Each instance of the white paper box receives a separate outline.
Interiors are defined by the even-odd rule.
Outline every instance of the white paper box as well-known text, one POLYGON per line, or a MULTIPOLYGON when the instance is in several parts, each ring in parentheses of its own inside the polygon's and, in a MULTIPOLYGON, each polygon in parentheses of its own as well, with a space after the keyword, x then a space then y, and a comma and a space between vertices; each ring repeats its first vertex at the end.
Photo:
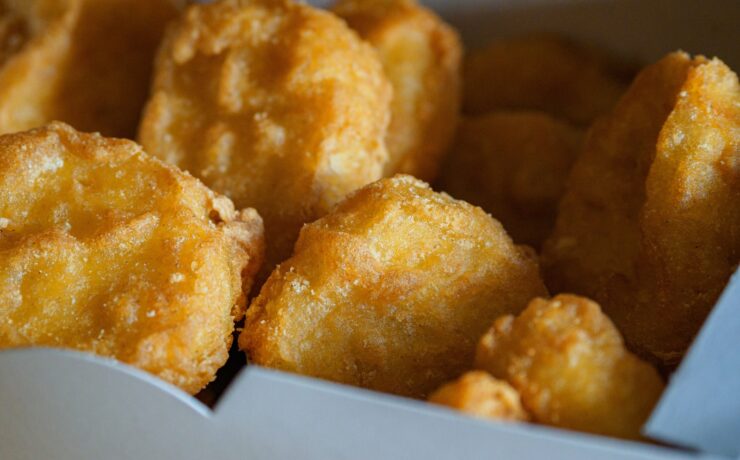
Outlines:
MULTIPOLYGON (((183 392, 147 374, 114 361, 80 353, 45 349, 0 351, 0 460, 29 459, 95 460, 100 459, 342 459, 539 459, 588 460, 726 458, 581 434, 526 424, 502 424, 475 420, 445 409, 419 402, 253 367, 239 374, 213 411, 183 392)), ((439 0, 428 2, 460 29, 468 44, 479 44, 491 38, 529 32, 555 31, 649 63, 677 47, 693 53, 719 56, 736 70, 740 68, 739 34, 740 0, 439 0)), ((734 368, 740 368, 738 353, 740 342, 734 341, 734 368)), ((730 308, 740 304, 737 296, 729 300, 730 308)), ((693 439, 690 445, 705 446, 693 439)))
POLYGON ((180 390, 136 369, 81 353, 41 349, 28 349, 0 353, 0 459, 179 459, 291 459, 318 460, 341 459, 371 460, 386 459, 536 459, 561 460, 598 459, 608 460, 649 459, 676 460, 694 457, 667 449, 529 425, 509 425, 477 420, 421 402, 413 401, 253 367, 240 375, 213 411, 180 390))
POLYGON ((677 371, 672 377, 670 384, 647 424, 646 431, 653 439, 659 439, 679 445, 688 446, 707 452, 740 458, 740 356, 737 351, 740 338, 740 269, 733 277, 677 371))

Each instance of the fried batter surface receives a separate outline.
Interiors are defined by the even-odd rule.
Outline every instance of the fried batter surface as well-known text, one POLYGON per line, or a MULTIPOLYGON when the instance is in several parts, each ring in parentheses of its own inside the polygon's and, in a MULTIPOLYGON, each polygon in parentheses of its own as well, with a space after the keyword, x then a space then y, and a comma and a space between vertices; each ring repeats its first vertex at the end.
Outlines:
POLYGON ((0 5, 0 133, 15 132, 37 127, 54 120, 61 120, 83 131, 98 131, 110 136, 133 138, 136 134, 140 113, 147 99, 154 55, 167 23, 178 14, 175 0, 1 0, 0 5))
POLYGON ((495 378, 483 371, 469 371, 455 381, 446 384, 437 390, 429 397, 429 401, 436 404, 444 405, 476 417, 496 420, 519 421, 525 421, 530 418, 522 406, 520 397, 517 391, 506 382, 495 378))
POLYGON ((247 293, 262 256, 263 237, 261 219, 252 208, 237 213, 228 199, 216 195, 195 179, 146 155, 136 143, 77 132, 61 122, 40 129, 0 137, 0 348, 38 346, 70 348, 112 357, 150 372, 194 394, 214 378, 216 370, 226 361, 235 321, 243 316, 247 293))
POLYGON ((546 292, 539 276, 537 262, 531 250, 514 245, 499 223, 478 208, 435 192, 424 183, 409 176, 400 175, 370 184, 351 195, 327 216, 303 228, 293 256, 275 270, 249 308, 245 328, 240 337, 240 345, 257 364, 387 392, 422 398, 443 384, 471 367, 477 339, 494 319, 503 314, 518 312, 530 299, 546 292))
POLYGON ((545 245, 542 264, 552 292, 573 292, 595 298, 615 322, 632 348, 668 368, 677 364, 703 323, 740 259, 740 89, 737 76, 720 61, 674 53, 642 71, 610 116, 595 124, 588 135, 584 151, 573 168, 560 209, 554 233, 545 245))
POLYGON ((456 31, 430 10, 411 0, 341 0, 333 10, 377 50, 385 71, 393 86, 392 115, 386 142, 390 159, 385 167, 385 176, 403 172, 429 182, 435 178, 443 155, 449 147, 457 125, 461 94, 460 80, 462 45, 456 31))
POLYGON ((192 5, 168 32, 156 62, 156 77, 140 130, 140 140, 147 151, 192 173, 211 188, 230 197, 237 206, 254 206, 265 220, 267 243, 267 270, 288 257, 302 225, 319 217, 351 191, 380 178, 387 158, 384 140, 390 116, 391 89, 376 53, 336 16, 303 4, 285 0, 222 0, 210 4, 192 5))
POLYGON ((551 300, 535 299, 518 317, 506 316, 498 319, 479 343, 475 366, 509 382, 520 394, 523 405, 538 423, 612 436, 638 439, 640 429, 663 391, 664 385, 656 370, 626 350, 619 332, 593 301, 572 295, 559 295, 551 300))

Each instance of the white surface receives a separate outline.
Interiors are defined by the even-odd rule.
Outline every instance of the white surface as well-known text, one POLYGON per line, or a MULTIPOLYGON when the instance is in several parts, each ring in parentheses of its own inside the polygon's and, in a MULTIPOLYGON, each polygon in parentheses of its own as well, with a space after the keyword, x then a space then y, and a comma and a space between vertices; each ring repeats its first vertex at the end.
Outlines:
POLYGON ((0 352, 0 460, 60 459, 65 460, 134 459, 289 459, 318 460, 341 459, 365 460, 392 459, 533 459, 566 460, 689 459, 694 457, 667 449, 527 425, 508 425, 479 421, 423 403, 270 371, 254 367, 240 374, 213 412, 193 398, 147 374, 115 362, 80 353, 45 349, 29 349, 0 352))
POLYGON ((708 319, 702 331, 695 341, 680 368, 673 376, 669 385, 645 430, 655 439, 661 439, 677 445, 689 446, 707 452, 740 458, 740 353, 740 271, 738 271, 708 319))

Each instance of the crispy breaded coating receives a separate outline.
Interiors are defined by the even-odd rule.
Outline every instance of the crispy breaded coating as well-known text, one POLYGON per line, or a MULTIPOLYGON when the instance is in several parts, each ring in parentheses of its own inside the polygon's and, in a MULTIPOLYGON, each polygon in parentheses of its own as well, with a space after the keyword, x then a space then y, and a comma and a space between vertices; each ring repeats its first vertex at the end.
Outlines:
POLYGON ((426 184, 409 176, 400 175, 370 184, 351 195, 324 218, 304 226, 292 257, 277 267, 250 306, 239 344, 257 364, 401 395, 425 398, 427 394, 471 367, 476 342, 491 321, 502 314, 518 312, 532 298, 546 292, 538 273, 537 261, 530 249, 515 246, 499 223, 478 208, 431 190, 426 184))
POLYGON ((430 10, 420 5, 414 0, 340 0, 332 9, 378 51, 386 74, 393 86, 393 97, 391 105, 391 121, 386 139, 389 156, 385 169, 385 176, 401 173, 410 174, 428 182, 435 178, 442 158, 453 138, 458 119, 461 95, 460 69, 462 53, 462 45, 456 31, 430 10))
POLYGON ((243 316, 247 292, 262 258, 263 236, 261 219, 252 208, 237 213, 229 200, 210 191, 197 180, 147 155, 133 142, 80 133, 65 124, 55 123, 40 129, 0 137, 0 348, 45 346, 77 349, 111 357, 145 370, 193 394, 214 378, 217 369, 226 361, 235 321, 243 316))
POLYGON ((464 61, 463 80, 463 112, 471 114, 480 114, 497 110, 522 109, 543 111, 580 125, 587 125, 598 116, 610 110, 626 88, 621 66, 609 62, 598 53, 561 38, 546 36, 534 36, 493 42, 483 49, 470 52, 464 61))
POLYGON ((141 126, 140 140, 147 151, 192 173, 213 189, 230 197, 237 206, 254 206, 264 219, 268 244, 266 270, 288 257, 302 225, 321 216, 348 193, 381 177, 387 154, 383 141, 390 116, 391 89, 375 52, 333 14, 287 0, 223 0, 191 7, 168 32, 157 59, 152 95, 141 126))
POLYGON ((518 112, 497 112, 481 116, 465 118, 460 125, 454 145, 444 164, 437 186, 454 197, 480 206, 501 222, 515 242, 539 248, 553 229, 557 212, 557 206, 564 191, 566 179, 580 151, 582 136, 581 130, 559 121, 544 113, 522 111, 518 112))
POLYGON ((640 295, 653 294, 656 300, 652 303, 628 304, 619 317, 641 338, 639 345, 663 358, 685 350, 708 314, 740 261, 740 88, 737 75, 720 61, 714 60, 690 70, 671 115, 667 119, 659 135, 655 156, 646 181, 646 199, 642 210, 641 223, 645 265, 640 284, 640 295))
POLYGON ((479 343, 476 359, 476 366, 509 383, 520 393, 523 405, 536 422, 576 430, 625 438, 640 439, 640 430, 662 392, 665 385, 656 370, 626 350, 618 331, 597 304, 585 298, 572 295, 559 295, 550 300, 534 299, 518 317, 506 316, 498 319, 479 343))
POLYGON ((615 322, 632 348, 667 367, 677 365, 740 260, 740 91, 737 76, 719 60, 693 59, 683 53, 673 53, 643 71, 610 116, 592 126, 583 154, 574 166, 559 213, 556 229, 544 248, 543 263, 547 281, 554 292, 574 292, 595 298, 615 322))
POLYGON ((442 386, 429 397, 429 402, 449 407, 479 418, 509 421, 527 421, 529 416, 522 406, 520 397, 517 391, 506 382, 495 378, 483 371, 469 371, 458 379, 442 386))
POLYGON ((110 136, 134 138, 140 114, 147 99, 153 59, 167 22, 175 17, 179 10, 173 0, 0 0, 0 133, 15 132, 37 127, 54 120, 64 121, 83 131, 98 131, 110 136))

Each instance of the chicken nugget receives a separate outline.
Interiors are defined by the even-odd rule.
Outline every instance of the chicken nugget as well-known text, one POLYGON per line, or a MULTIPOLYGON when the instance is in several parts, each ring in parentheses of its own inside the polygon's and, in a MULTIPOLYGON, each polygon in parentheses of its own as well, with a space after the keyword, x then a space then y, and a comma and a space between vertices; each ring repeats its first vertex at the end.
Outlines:
POLYGON ((543 266, 549 285, 554 292, 573 292, 589 296, 599 302, 621 330, 631 348, 667 368, 676 366, 713 306, 740 259, 740 89, 737 76, 720 61, 674 53, 642 71, 609 118, 595 124, 588 135, 582 155, 575 164, 560 208, 555 231, 544 246, 543 266))
POLYGON ((413 175, 425 181, 432 181, 438 172, 440 160, 452 141, 457 123, 461 96, 460 73, 462 46, 456 31, 430 10, 420 5, 414 0, 340 0, 332 9, 378 51, 385 71, 393 86, 393 97, 391 105, 391 121, 386 139, 389 160, 385 167, 385 176, 401 173, 413 175))
POLYGON ((429 398, 429 402, 449 407, 479 418, 510 421, 525 421, 530 418, 522 406, 520 397, 517 391, 506 382, 495 378, 483 371, 469 371, 458 379, 444 385, 433 393, 429 398))
POLYGON ((302 228, 293 256, 276 268, 249 309, 239 344, 256 364, 397 394, 423 398, 442 384, 458 376, 472 365, 476 342, 492 320, 502 314, 520 311, 530 299, 546 292, 539 275, 537 261, 529 248, 516 247, 498 222, 478 208, 431 190, 426 184, 410 176, 400 175, 370 184, 351 195, 325 217, 302 228))
POLYGON ((622 76, 625 72, 620 65, 609 62, 597 53, 562 38, 547 36, 535 36, 493 42, 483 49, 471 52, 465 59, 463 74, 463 109, 466 114, 481 114, 496 110, 518 109, 539 110, 580 125, 587 125, 598 116, 610 110, 626 88, 626 82, 622 76))
POLYGON ((581 431, 631 439, 640 439, 640 429, 663 391, 664 383, 655 369, 627 351, 618 331, 597 304, 585 298, 572 295, 559 295, 550 300, 534 299, 518 317, 506 316, 499 318, 479 342, 475 366, 509 382, 520 393, 523 405, 536 422, 581 431))
POLYGON ((167 22, 179 12, 174 0, 0 0, 0 133, 16 132, 40 126, 54 120, 62 120, 83 131, 98 131, 111 136, 133 138, 136 134, 139 117, 147 98, 154 56, 167 22))
POLYGON ((143 369, 193 394, 206 385, 227 358, 235 321, 243 316, 248 290, 262 257, 263 238, 261 218, 251 208, 237 213, 229 200, 213 193, 192 177, 145 154, 134 142, 80 133, 65 124, 55 123, 32 131, 0 136, 0 348, 43 346, 77 349, 113 358, 143 369))
POLYGON ((287 0, 221 0, 210 4, 192 5, 166 35, 157 59, 155 82, 140 130, 140 140, 147 151, 192 173, 213 189, 230 197, 237 206, 254 206, 265 220, 267 243, 266 270, 288 257, 302 225, 318 218, 349 192, 380 178, 387 155, 384 140, 390 116, 391 89, 375 51, 333 14, 287 0))
POLYGON ((539 248, 552 231, 557 213, 557 205, 563 193, 569 172, 580 151, 582 136, 581 130, 539 112, 497 112, 482 116, 466 118, 460 125, 454 146, 447 158, 436 186, 455 197, 480 206, 501 222, 515 242, 526 244, 539 248))

